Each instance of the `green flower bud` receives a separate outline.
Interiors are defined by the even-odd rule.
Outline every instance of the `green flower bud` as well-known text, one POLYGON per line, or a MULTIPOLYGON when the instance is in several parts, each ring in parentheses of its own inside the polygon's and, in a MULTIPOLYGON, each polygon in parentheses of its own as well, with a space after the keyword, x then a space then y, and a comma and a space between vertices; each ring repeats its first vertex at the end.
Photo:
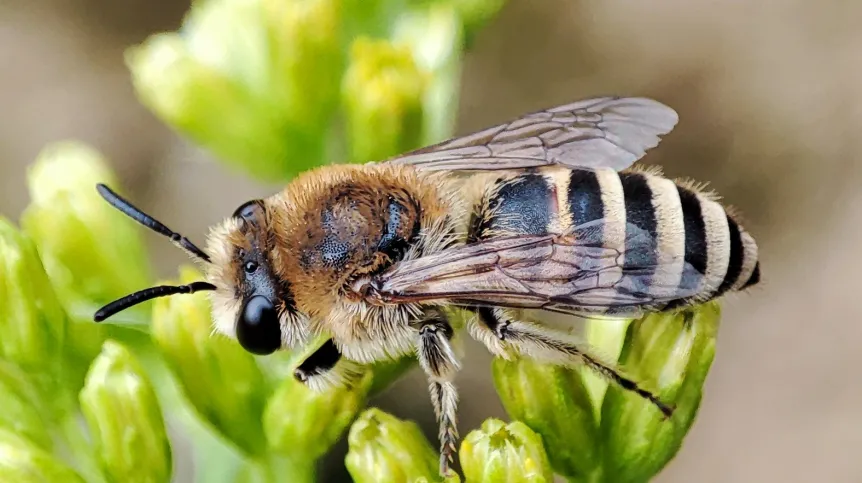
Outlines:
POLYGON ((5 361, 0 361, 0 406, 4 407, 0 415, 0 427, 11 431, 18 435, 26 438, 43 449, 50 451, 53 446, 52 439, 47 427, 51 420, 52 408, 47 407, 42 394, 34 383, 33 375, 22 370, 18 367, 5 361))
MULTIPOLYGON (((242 348, 234 341, 217 334, 213 334, 210 301, 205 293, 159 298, 153 307, 152 338, 180 383, 186 396, 198 413, 226 437, 237 445, 247 454, 261 454, 266 444, 260 418, 263 411, 267 389, 263 375, 253 356, 242 348)), ((191 267, 181 267, 179 284, 184 284, 203 279, 201 274, 191 267)))
POLYGON ((129 48, 126 52, 126 63, 132 74, 132 80, 140 101, 165 122, 211 151, 221 159, 240 165, 257 174, 279 174, 267 172, 268 159, 261 157, 259 163, 254 162, 252 156, 265 156, 265 152, 278 152, 278 142, 270 138, 266 131, 259 131, 250 104, 240 84, 215 68, 197 61, 190 52, 182 36, 174 33, 162 33, 150 37, 141 45, 129 48), (247 145, 241 145, 236 141, 243 136, 247 141, 247 145))
POLYGON ((518 421, 508 424, 493 418, 485 421, 479 430, 473 431, 467 435, 461 446, 460 460, 467 483, 553 483, 553 474, 540 437, 526 425, 518 421))
POLYGON ((128 350, 120 344, 109 340, 103 346, 102 352, 93 362, 79 397, 82 409, 92 436, 96 452, 106 475, 114 481, 131 482, 169 482, 172 470, 171 451, 162 415, 155 392, 141 366, 128 350))
POLYGON ((28 180, 31 202, 22 216, 22 227, 36 242, 48 273, 62 302, 73 318, 85 320, 92 326, 92 315, 98 307, 147 285, 149 278, 147 259, 139 229, 134 223, 103 200, 94 187, 101 182, 116 188, 117 183, 104 158, 89 146, 75 142, 62 142, 45 147, 29 171, 28 180))
POLYGON ((49 453, 21 435, 6 429, 0 429, 0 481, 22 483, 62 482, 67 483, 84 483, 83 479, 70 468, 49 453))
POLYGON ((601 448, 598 443, 599 428, 591 400, 580 371, 541 363, 525 358, 508 361, 495 357, 492 367, 497 391, 509 416, 525 423, 540 435, 545 444, 545 448, 555 471, 567 477, 584 479, 595 472, 601 462, 601 448))
POLYGON ((399 16, 395 21, 392 37, 395 42, 409 46, 417 65, 421 71, 429 73, 423 97, 423 130, 420 144, 429 145, 451 137, 455 126, 457 111, 463 49, 463 28, 456 9, 448 3, 434 2, 399 16))
POLYGON ((285 116, 291 121, 304 126, 322 128, 330 121, 339 103, 340 80, 344 66, 342 43, 342 0, 261 0, 267 31, 272 47, 273 57, 268 59, 271 76, 262 93, 281 105, 285 116))
MULTIPOLYGON (((89 146, 76 142, 60 142, 45 148, 29 171, 28 180, 31 202, 22 215, 22 227, 36 242, 47 273, 73 325, 67 330, 65 351, 76 361, 68 367, 78 385, 89 363, 98 353, 105 338, 112 334, 119 336, 124 330, 116 326, 93 324, 92 315, 102 305, 147 285, 149 278, 147 259, 139 229, 136 224, 105 202, 97 193, 95 185, 101 181, 116 188, 117 182, 101 155, 89 146)), ((132 323, 142 327, 146 320, 144 308, 137 307, 117 315, 113 321, 132 323)))
POLYGON ((411 483, 439 481, 438 455, 415 423, 401 420, 378 409, 372 408, 362 413, 350 429, 348 437, 349 450, 345 460, 347 468, 356 483, 411 483))
POLYGON ((19 231, 7 220, 0 216, 0 356, 27 369, 52 372, 59 371, 59 360, 67 324, 66 316, 55 295, 41 262, 35 246, 29 237, 19 231))
MULTIPOLYGON (((288 455, 295 455, 301 451, 303 459, 314 460, 323 455, 339 438, 365 404, 365 397, 371 384, 371 374, 367 373, 352 387, 336 387, 325 392, 318 392, 313 390, 291 377, 284 380, 269 400, 263 415, 263 424, 270 447, 288 455)), ((309 356, 321 344, 310 344, 303 356, 309 356)))
POLYGON ((127 52, 127 64, 133 75, 133 82, 142 102, 166 122, 210 150, 225 162, 244 169, 256 177, 269 181, 283 179, 323 161, 328 126, 338 103, 338 82, 342 71, 339 3, 333 0, 254 0, 241 2, 209 0, 195 3, 184 24, 181 34, 169 33, 156 35, 127 52))
POLYGON ((390 42, 359 38, 353 42, 349 66, 342 85, 343 99, 346 111, 348 139, 350 147, 350 161, 357 162, 379 160, 418 147, 422 140, 423 124, 423 97, 426 90, 427 74, 419 69, 408 45, 394 45, 390 42))
POLYGON ((604 399, 601 429, 605 447, 605 477, 613 481, 644 481, 658 473, 677 452, 696 415, 702 395, 702 388, 714 357, 716 338, 720 316, 719 305, 713 302, 676 314, 654 314, 631 323, 619 362, 639 381, 650 381, 649 387, 656 391, 661 399, 677 406, 672 419, 665 419, 656 409, 639 398, 613 385, 609 386, 604 399))

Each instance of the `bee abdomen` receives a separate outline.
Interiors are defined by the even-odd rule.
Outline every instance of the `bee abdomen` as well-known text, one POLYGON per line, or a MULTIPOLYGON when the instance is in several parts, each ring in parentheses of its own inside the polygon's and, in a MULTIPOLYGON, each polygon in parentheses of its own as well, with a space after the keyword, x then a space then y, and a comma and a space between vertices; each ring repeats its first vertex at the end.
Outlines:
MULTIPOLYGON (((682 229, 682 250, 675 249, 676 261, 681 253, 683 264, 676 291, 679 297, 659 308, 668 310, 716 298, 730 291, 741 290, 759 282, 759 265, 757 257, 757 246, 754 240, 724 208, 710 196, 684 184, 676 183, 673 188, 679 203, 679 218, 682 229)), ((671 233, 674 228, 665 228, 666 232, 671 233)))
POLYGON ((476 210, 481 223, 476 224, 471 235, 476 239, 514 235, 573 234, 583 243, 617 249, 623 256, 619 271, 625 274, 623 290, 652 296, 661 301, 651 309, 669 309, 715 298, 729 291, 742 290, 757 283, 760 277, 756 242, 723 207, 709 195, 683 183, 645 172, 619 172, 609 169, 563 169, 557 168, 501 179, 488 193, 476 210))

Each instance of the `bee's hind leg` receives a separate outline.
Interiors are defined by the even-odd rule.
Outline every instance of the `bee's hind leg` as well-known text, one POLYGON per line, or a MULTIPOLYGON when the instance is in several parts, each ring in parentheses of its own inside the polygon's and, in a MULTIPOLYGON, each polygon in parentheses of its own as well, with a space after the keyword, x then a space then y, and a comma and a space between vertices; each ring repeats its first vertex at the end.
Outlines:
POLYGON ((453 381, 455 375, 461 366, 450 343, 454 331, 443 314, 435 310, 429 310, 423 319, 417 322, 418 332, 417 351, 420 364, 428 378, 431 398, 439 425, 440 457, 440 472, 442 476, 448 475, 458 439, 457 420, 458 393, 453 381))
POLYGON ((512 350, 519 354, 545 362, 566 366, 585 365, 593 371, 650 402, 660 410, 665 417, 671 417, 674 407, 664 403, 653 393, 643 388, 636 382, 621 371, 615 364, 601 360, 598 356, 583 348, 567 334, 562 334, 532 323, 512 320, 508 317, 505 310, 488 308, 473 309, 478 318, 470 332, 477 340, 487 346, 490 351, 496 355, 507 358, 512 350))
POLYGON ((361 365, 345 359, 332 339, 328 339, 314 352, 305 359, 294 371, 294 377, 299 381, 315 391, 322 391, 335 386, 348 386, 353 384, 362 376, 361 365))

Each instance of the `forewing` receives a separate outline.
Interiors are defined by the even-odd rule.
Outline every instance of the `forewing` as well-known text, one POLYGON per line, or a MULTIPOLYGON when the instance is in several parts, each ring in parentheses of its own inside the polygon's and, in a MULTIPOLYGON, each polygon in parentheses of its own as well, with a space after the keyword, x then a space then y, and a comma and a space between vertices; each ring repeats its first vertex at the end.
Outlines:
POLYGON ((555 165, 571 167, 607 167, 619 170, 629 167, 660 142, 660 137, 670 132, 678 121, 678 115, 672 108, 651 99, 641 98, 601 97, 582 101, 528 114, 512 121, 462 137, 455 138, 390 159, 388 163, 413 165, 422 170, 437 171, 470 171, 519 169, 555 165))
MULTIPOLYGON (((375 283, 376 296, 389 303, 403 303, 438 300, 464 304, 539 309, 578 315, 612 314, 616 316, 637 315, 650 308, 660 307, 672 300, 695 295, 702 275, 692 266, 680 260, 681 274, 671 286, 662 284, 662 277, 655 276, 665 267, 636 265, 625 261, 625 252, 596 243, 588 237, 550 235, 492 239, 450 249, 436 254, 398 263, 378 277, 375 283)), ((649 244, 640 244, 641 249, 648 249, 649 244)))

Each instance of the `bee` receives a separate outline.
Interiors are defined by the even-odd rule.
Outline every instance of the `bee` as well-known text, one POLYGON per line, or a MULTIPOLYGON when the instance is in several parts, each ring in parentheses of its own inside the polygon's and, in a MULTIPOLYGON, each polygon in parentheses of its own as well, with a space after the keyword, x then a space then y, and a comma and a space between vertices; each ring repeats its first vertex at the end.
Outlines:
POLYGON ((263 355, 300 346, 321 333, 330 338, 295 369, 295 377, 316 390, 347 382, 358 365, 415 354, 429 381, 429 390, 440 427, 441 474, 446 474, 455 450, 458 393, 453 381, 461 365, 452 343, 455 332, 445 309, 452 306, 472 313, 466 331, 498 357, 520 356, 565 366, 584 365, 645 400, 668 418, 674 409, 613 365, 592 353, 568 333, 543 322, 541 314, 560 313, 578 317, 637 317, 650 312, 675 311, 756 285, 760 278, 757 243, 716 197, 690 182, 666 179, 658 171, 631 167, 677 125, 679 115, 671 108, 648 98, 600 97, 535 112, 496 126, 382 161, 359 165, 326 165, 299 175, 276 195, 243 203, 230 217, 211 229, 205 251, 101 185, 97 189, 109 203, 142 224, 166 236, 204 265, 205 281, 146 289, 106 305, 95 314, 96 322, 146 300, 168 295, 210 291, 214 327, 253 354, 263 355))

